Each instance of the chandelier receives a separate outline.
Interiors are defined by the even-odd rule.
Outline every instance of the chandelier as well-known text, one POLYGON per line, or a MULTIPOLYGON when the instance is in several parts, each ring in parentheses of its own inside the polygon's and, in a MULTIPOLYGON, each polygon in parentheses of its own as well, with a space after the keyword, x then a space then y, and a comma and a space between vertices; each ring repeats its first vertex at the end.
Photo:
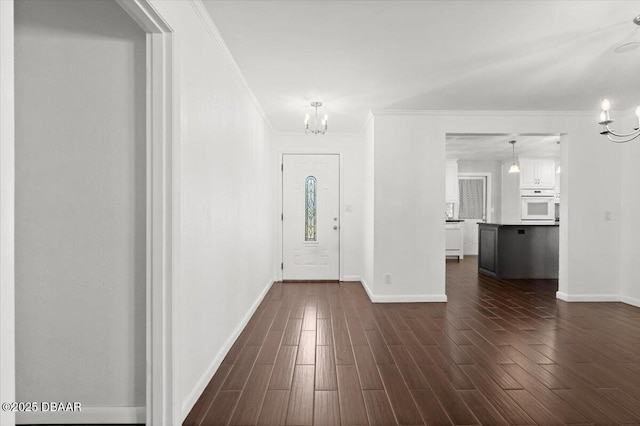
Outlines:
POLYGON ((599 124, 603 126, 603 130, 599 133, 607 136, 610 141, 617 143, 623 143, 628 142, 640 136, 640 106, 636 107, 635 114, 638 118, 638 125, 635 127, 633 132, 622 134, 624 133, 617 133, 608 126, 615 121, 610 116, 610 103, 608 99, 604 99, 601 106, 602 107, 599 124))
POLYGON ((318 108, 324 104, 320 101, 312 101, 311 105, 315 110, 315 118, 312 128, 309 124, 310 115, 306 114, 304 122, 305 130, 305 134, 311 134, 315 135, 319 134, 323 134, 327 131, 328 123, 328 115, 325 114, 319 126, 318 117, 318 108))
MULTIPOLYGON (((599 124, 603 126, 603 130, 599 134, 606 135, 609 140, 616 143, 626 143, 640 136, 640 106, 636 107, 635 114, 638 118, 638 126, 635 127, 633 132, 627 133, 618 133, 609 127, 614 121, 610 116, 610 103, 608 99, 604 99, 602 102, 599 124)), ((627 43, 615 49, 615 51, 619 53, 629 51, 629 46, 637 46, 636 42, 631 43, 627 43)), ((633 19, 633 23, 640 26, 640 14, 633 19)))

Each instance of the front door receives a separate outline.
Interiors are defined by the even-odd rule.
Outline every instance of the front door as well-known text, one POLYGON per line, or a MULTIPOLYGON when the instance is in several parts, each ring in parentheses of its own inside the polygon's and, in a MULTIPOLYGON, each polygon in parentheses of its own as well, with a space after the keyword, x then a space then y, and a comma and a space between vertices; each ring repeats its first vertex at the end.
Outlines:
POLYGON ((479 175, 477 176, 467 175, 465 176, 459 176, 459 193, 460 199, 459 218, 464 219, 463 226, 463 255, 478 255, 478 223, 487 221, 488 202, 487 193, 487 177, 479 175))
POLYGON ((334 154, 320 155, 312 155, 284 154, 283 159, 282 181, 283 195, 282 220, 283 224, 283 280, 339 280, 340 217, 339 198, 339 156, 334 154))

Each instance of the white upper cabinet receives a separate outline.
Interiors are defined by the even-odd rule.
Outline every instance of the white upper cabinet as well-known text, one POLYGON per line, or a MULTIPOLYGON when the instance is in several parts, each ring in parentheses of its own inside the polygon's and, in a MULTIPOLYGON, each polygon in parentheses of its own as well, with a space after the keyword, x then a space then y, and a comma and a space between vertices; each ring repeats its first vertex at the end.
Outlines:
POLYGON ((459 201, 458 171, 458 164, 457 160, 446 160, 446 198, 445 202, 450 203, 458 203, 459 201))
POLYGON ((519 158, 520 168, 520 188, 543 188, 554 189, 556 183, 555 162, 553 159, 545 159, 519 158))
POLYGON ((555 162, 552 158, 551 160, 538 160, 537 172, 539 181, 539 186, 542 186, 551 188, 555 188, 556 172, 555 162))
POLYGON ((536 173, 535 160, 519 159, 520 167, 520 187, 523 188, 532 187, 536 187, 538 179, 536 173))

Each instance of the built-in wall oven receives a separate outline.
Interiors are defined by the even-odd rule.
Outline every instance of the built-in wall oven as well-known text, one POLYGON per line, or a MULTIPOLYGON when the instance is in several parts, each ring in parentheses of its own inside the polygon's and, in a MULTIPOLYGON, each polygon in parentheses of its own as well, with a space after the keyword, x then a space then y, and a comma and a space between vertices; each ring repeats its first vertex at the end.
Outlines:
POLYGON ((521 196, 522 203, 521 210, 521 219, 524 221, 542 221, 555 222, 555 204, 554 189, 521 189, 521 196))

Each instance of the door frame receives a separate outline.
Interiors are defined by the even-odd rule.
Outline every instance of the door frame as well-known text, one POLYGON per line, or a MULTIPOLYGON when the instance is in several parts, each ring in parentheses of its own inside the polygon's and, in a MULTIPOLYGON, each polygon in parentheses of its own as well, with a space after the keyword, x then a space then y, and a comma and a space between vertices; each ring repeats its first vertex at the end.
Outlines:
MULTIPOLYGON (((466 172, 462 173, 458 173, 458 178, 463 177, 463 178, 484 177, 486 186, 485 196, 486 200, 485 207, 486 210, 485 215, 485 223, 490 223, 492 218, 492 214, 491 210, 493 206, 492 199, 491 183, 492 173, 490 172, 466 172)), ((463 255, 467 255, 464 250, 464 236, 463 238, 462 245, 462 249, 463 255)))
POLYGON ((283 213, 284 187, 283 176, 283 164, 285 155, 305 155, 309 156, 316 155, 337 155, 339 160, 339 174, 338 179, 339 203, 338 210, 339 223, 338 236, 339 240, 338 267, 338 280, 343 281, 344 249, 343 245, 342 230, 343 216, 342 211, 343 201, 343 161, 342 154, 335 152, 316 152, 280 151, 278 155, 279 163, 279 180, 280 182, 278 194, 279 197, 277 205, 278 210, 278 224, 279 230, 277 239, 280 248, 279 257, 276 261, 277 278, 278 282, 283 280, 283 269, 281 268, 284 258, 284 230, 282 217, 283 213))
MULTIPOLYGON (((177 121, 178 99, 174 83, 174 54, 173 31, 149 0, 115 0, 146 33, 146 60, 147 64, 146 87, 146 114, 147 176, 146 199, 147 210, 146 275, 146 395, 145 424, 170 425, 180 421, 181 412, 176 395, 176 350, 173 340, 178 325, 174 314, 177 302, 172 289, 177 276, 178 242, 178 192, 179 184, 177 177, 179 127, 177 121)), ((0 106, 0 230, 0 339, 3 343, 0 347, 0 401, 15 401, 15 234, 15 127, 14 33, 14 0, 0 1, 0 90, 2 102, 0 106)), ((15 413, 0 411, 0 424, 15 425, 15 413)))
POLYGON ((173 40, 173 31, 149 0, 115 0, 146 33, 147 89, 146 110, 147 126, 147 213, 146 348, 146 424, 170 425, 180 421, 181 410, 176 393, 177 361, 176 346, 173 342, 177 327, 177 303, 174 290, 177 274, 178 223, 179 219, 178 213, 177 146, 175 142, 180 138, 177 118, 178 105, 174 82, 174 68, 175 46, 173 40))

